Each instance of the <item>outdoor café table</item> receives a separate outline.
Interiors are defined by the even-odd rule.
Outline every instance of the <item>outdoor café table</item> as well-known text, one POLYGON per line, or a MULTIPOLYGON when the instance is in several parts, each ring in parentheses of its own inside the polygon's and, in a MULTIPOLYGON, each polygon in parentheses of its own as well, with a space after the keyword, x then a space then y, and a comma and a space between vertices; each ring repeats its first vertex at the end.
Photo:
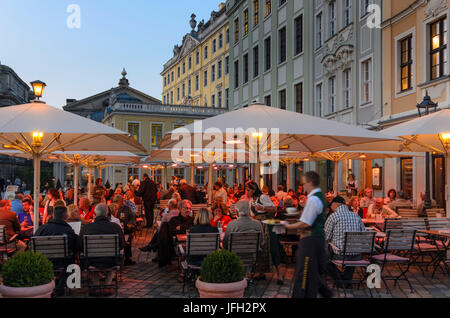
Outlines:
MULTIPOLYGON (((417 233, 420 233, 428 235, 432 237, 434 237, 439 238, 445 250, 443 253, 438 253, 438 257, 439 262, 443 262, 445 265, 447 254, 450 253, 450 229, 444 229, 446 230, 436 231, 422 230, 418 230, 417 233)), ((450 273, 450 270, 447 266, 447 269, 450 273)))
POLYGON ((379 229, 383 231, 384 227, 385 220, 384 218, 380 219, 369 219, 365 218, 361 221, 366 225, 373 225, 377 227, 379 229))

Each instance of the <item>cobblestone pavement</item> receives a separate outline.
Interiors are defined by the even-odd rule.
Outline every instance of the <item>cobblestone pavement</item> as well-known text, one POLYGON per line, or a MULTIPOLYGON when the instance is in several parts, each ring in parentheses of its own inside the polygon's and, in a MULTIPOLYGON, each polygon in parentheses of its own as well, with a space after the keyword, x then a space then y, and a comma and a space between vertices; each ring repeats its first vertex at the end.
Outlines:
MULTIPOLYGON (((151 262, 156 253, 143 253, 137 248, 146 246, 153 234, 152 230, 145 229, 133 240, 133 259, 138 263, 133 266, 125 267, 122 273, 119 285, 118 298, 198 298, 198 293, 194 285, 182 292, 183 283, 179 279, 180 271, 176 260, 172 264, 162 268, 158 268, 158 264, 151 262)), ((450 298, 450 277, 438 271, 434 279, 431 278, 431 272, 422 273, 418 268, 412 267, 408 273, 408 277, 414 289, 413 294, 405 281, 400 281, 396 288, 391 281, 387 282, 392 294, 387 293, 383 283, 381 289, 372 291, 374 298, 450 298)), ((291 293, 295 265, 281 265, 285 277, 283 286, 277 285, 277 278, 275 273, 266 273, 266 280, 255 282, 255 286, 248 288, 245 296, 251 298, 288 298, 291 293)), ((346 298, 366 298, 371 297, 369 289, 363 286, 358 290, 356 286, 351 290, 347 291, 346 298)), ((329 279, 328 284, 333 291, 335 297, 344 297, 343 290, 334 288, 333 283, 329 279)), ((68 297, 85 297, 85 289, 73 293, 68 297)), ((395 269, 388 267, 385 274, 398 273, 395 269)))

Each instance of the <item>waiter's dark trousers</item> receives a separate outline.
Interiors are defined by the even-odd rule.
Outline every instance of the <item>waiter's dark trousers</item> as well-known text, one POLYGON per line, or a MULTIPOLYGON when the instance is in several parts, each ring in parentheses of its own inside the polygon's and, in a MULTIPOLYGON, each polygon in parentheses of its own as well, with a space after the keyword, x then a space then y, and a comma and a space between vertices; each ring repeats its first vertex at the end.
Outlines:
POLYGON ((299 246, 297 250, 296 259, 296 270, 292 298, 316 298, 320 288, 326 288, 321 276, 325 271, 327 263, 327 253, 324 237, 308 237, 300 240, 299 246))
POLYGON ((153 202, 144 202, 145 215, 146 219, 147 222, 146 227, 150 227, 153 226, 154 216, 154 207, 155 203, 153 202))

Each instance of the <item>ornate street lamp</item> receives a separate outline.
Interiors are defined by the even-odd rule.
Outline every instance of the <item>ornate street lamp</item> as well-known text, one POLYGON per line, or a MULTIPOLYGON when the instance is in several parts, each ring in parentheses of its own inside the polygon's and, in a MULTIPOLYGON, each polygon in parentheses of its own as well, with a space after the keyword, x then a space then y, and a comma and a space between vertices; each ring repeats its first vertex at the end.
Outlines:
POLYGON ((32 87, 34 94, 36 97, 38 101, 43 95, 44 90, 46 86, 47 85, 43 82, 38 80, 30 83, 32 87))
MULTIPOLYGON (((427 90, 425 95, 423 101, 419 104, 417 106, 419 117, 426 116, 430 114, 430 110, 437 111, 438 104, 433 102, 428 94, 427 90)), ((425 164, 426 172, 426 181, 425 198, 424 205, 425 209, 431 209, 431 205, 430 182, 430 153, 426 151, 426 160, 425 164)))

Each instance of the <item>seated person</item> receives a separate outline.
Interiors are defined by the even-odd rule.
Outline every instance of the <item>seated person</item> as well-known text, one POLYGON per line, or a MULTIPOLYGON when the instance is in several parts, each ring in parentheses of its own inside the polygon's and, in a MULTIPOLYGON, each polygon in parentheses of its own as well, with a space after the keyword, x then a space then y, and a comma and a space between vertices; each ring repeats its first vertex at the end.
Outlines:
MULTIPOLYGON (((326 241, 332 243, 336 250, 330 249, 331 253, 332 253, 330 258, 336 260, 343 260, 343 255, 345 235, 346 232, 365 232, 366 230, 361 218, 355 213, 349 210, 344 199, 338 196, 339 197, 334 198, 331 204, 332 213, 327 220, 324 227, 326 241)), ((327 273, 335 279, 341 278, 340 280, 344 281, 344 286, 337 286, 347 288, 351 286, 351 282, 354 271, 354 267, 346 267, 344 273, 342 274, 333 263, 330 262, 328 266, 327 273)), ((345 260, 352 261, 362 260, 362 255, 358 254, 346 255, 345 260)))
POLYGON ((113 203, 112 203, 108 205, 108 212, 107 216, 110 221, 120 226, 123 232, 123 225, 117 217, 118 211, 119 211, 119 207, 117 204, 113 203))
POLYGON ((380 215, 385 218, 394 218, 398 217, 398 214, 388 207, 389 206, 384 205, 384 200, 383 198, 380 198, 376 199, 375 204, 370 205, 369 210, 368 208, 367 218, 371 219, 376 218, 377 215, 380 215))
MULTIPOLYGON (((88 224, 82 228, 79 237, 78 246, 81 251, 83 247, 83 240, 85 235, 110 235, 117 234, 119 237, 119 250, 123 250, 125 245, 125 238, 122 229, 116 224, 112 222, 107 218, 108 208, 106 204, 100 204, 95 207, 95 219, 93 223, 88 224)), ((106 260, 89 265, 101 270, 121 265, 121 260, 112 259, 106 260)), ((100 282, 100 276, 98 272, 90 273, 90 279, 93 285, 99 286, 100 282)), ((105 277, 105 285, 111 285, 114 274, 114 272, 110 271, 103 273, 105 277)), ((113 294, 112 290, 105 290, 105 294, 113 294)), ((99 295, 99 291, 94 291, 91 293, 95 296, 99 295)))
POLYGON ((136 227, 136 219, 130 207, 126 205, 123 196, 118 195, 113 198, 113 203, 117 204, 118 210, 116 216, 120 221, 124 225, 122 226, 124 234, 129 237, 127 237, 127 242, 124 250, 125 262, 125 266, 133 265, 137 264, 131 260, 132 254, 132 240, 136 227))
POLYGON ((179 211, 180 211, 178 216, 172 218, 169 222, 169 229, 172 236, 180 234, 186 234, 186 230, 191 228, 193 225, 193 219, 190 215, 192 205, 190 201, 184 200, 179 203, 179 211))
MULTIPOLYGON (((370 188, 366 188, 364 191, 364 196, 360 201, 360 207, 364 209, 364 208, 368 208, 373 204, 375 203, 376 199, 373 195, 373 190, 370 188)), ((384 203, 384 198, 383 201, 384 203)))
POLYGON ((227 205, 215 203, 212 207, 211 209, 212 211, 213 217, 210 222, 211 226, 218 227, 220 221, 220 228, 225 232, 226 228, 231 221, 231 218, 227 215, 228 211, 227 205))
POLYGON ((355 196, 350 201, 349 207, 350 211, 354 212, 362 218, 363 218, 363 209, 359 207, 360 202, 359 197, 355 196))
POLYGON ((168 206, 163 213, 162 216, 161 222, 169 222, 172 218, 177 216, 179 215, 178 202, 176 199, 172 199, 168 201, 168 206))
POLYGON ((85 223, 81 218, 79 214, 78 209, 74 204, 70 204, 72 205, 67 206, 67 213, 68 217, 67 221, 68 223, 77 222, 81 222, 82 224, 86 224, 85 223))
MULTIPOLYGON (((208 210, 206 209, 201 209, 197 215, 194 221, 194 225, 190 230, 189 234, 212 233, 219 233, 218 228, 210 224, 210 215, 208 210)), ((203 260, 204 256, 192 256, 188 259, 188 263, 191 264, 195 265, 200 266, 203 260)))
MULTIPOLYGON (((418 206, 418 214, 420 217, 424 217, 426 216, 425 205, 425 195, 424 193, 420 193, 420 196, 422 201, 418 206)), ((433 209, 438 208, 438 206, 436 200, 432 199, 431 200, 431 206, 433 209)))
POLYGON ((91 204, 90 200, 86 197, 84 197, 80 199, 79 204, 80 209, 79 210, 79 214, 82 220, 87 223, 91 222, 95 217, 95 206, 91 204))
POLYGON ((18 239, 18 237, 21 231, 21 227, 17 215, 11 211, 11 204, 9 200, 0 200, 0 225, 4 225, 6 233, 6 238, 9 242, 13 237, 17 235, 16 240, 15 240, 18 251, 24 251, 28 246, 22 241, 18 239))
POLYGON ((307 201, 307 199, 308 199, 306 195, 301 195, 299 198, 299 200, 298 209, 302 212, 304 209, 306 205, 307 201))
POLYGON ((397 198, 397 191, 394 189, 390 189, 387 194, 387 197, 385 199, 385 205, 388 205, 395 201, 397 198))
MULTIPOLYGON (((33 202, 28 199, 24 199, 22 203, 22 211, 17 213, 17 216, 21 225, 21 230, 20 239, 29 239, 33 234, 34 225, 33 202)), ((40 214, 39 216, 39 220, 41 221, 40 214)))
MULTIPOLYGON (((238 219, 229 223, 224 236, 223 243, 224 248, 227 248, 229 243, 231 233, 240 232, 260 232, 262 236, 263 229, 261 223, 257 221, 250 218, 250 206, 248 201, 239 201, 235 206, 238 213, 239 217, 238 219)), ((261 248, 263 239, 264 238, 260 237, 261 248)))
POLYGON ((403 191, 399 191, 397 194, 397 199, 389 204, 388 206, 391 210, 396 211, 397 208, 412 208, 413 205, 411 201, 406 199, 405 193, 403 191))

